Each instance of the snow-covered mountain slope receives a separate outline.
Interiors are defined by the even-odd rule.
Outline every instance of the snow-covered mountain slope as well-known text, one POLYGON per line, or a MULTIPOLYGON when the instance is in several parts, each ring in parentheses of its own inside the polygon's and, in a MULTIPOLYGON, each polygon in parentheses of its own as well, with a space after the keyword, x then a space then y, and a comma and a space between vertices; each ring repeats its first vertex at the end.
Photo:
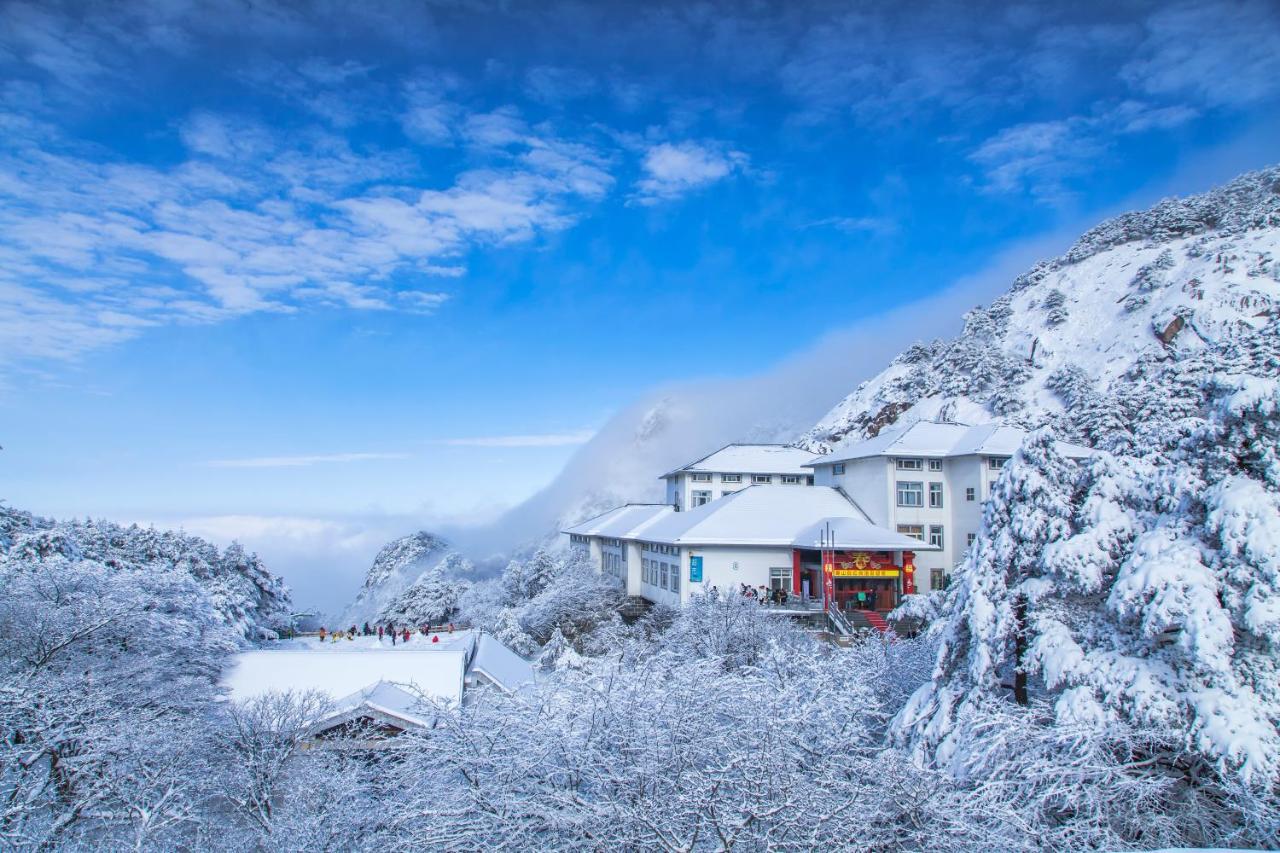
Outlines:
POLYGON ((441 562, 451 551, 451 545, 441 537, 425 531, 419 532, 394 540, 383 547, 375 557, 362 587, 355 600, 343 615, 341 625, 362 624, 376 619, 383 609, 392 603, 421 576, 441 562))
POLYGON ((1100 444, 1127 420, 1143 414, 1131 396, 1136 388, 1149 400, 1163 395, 1176 406, 1189 369, 1206 351, 1264 326, 1280 305, 1280 166, 1245 175, 1204 195, 1163 201, 1147 211, 1123 214, 1092 229, 1061 257, 1041 263, 1014 281, 1012 289, 989 306, 969 311, 960 337, 913 346, 832 409, 799 443, 821 453, 842 443, 864 439, 897 422, 929 417, 974 422, 999 418, 1030 427, 1052 421, 1065 435, 1100 444))

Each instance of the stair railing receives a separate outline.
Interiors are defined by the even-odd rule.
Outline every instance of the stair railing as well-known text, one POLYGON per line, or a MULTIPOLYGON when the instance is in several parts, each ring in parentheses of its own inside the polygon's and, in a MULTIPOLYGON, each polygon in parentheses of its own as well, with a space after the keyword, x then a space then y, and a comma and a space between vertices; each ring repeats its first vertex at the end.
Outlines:
POLYGON ((834 602, 827 604, 826 612, 833 629, 836 634, 847 636, 854 634, 853 628, 846 616, 835 607, 834 602))

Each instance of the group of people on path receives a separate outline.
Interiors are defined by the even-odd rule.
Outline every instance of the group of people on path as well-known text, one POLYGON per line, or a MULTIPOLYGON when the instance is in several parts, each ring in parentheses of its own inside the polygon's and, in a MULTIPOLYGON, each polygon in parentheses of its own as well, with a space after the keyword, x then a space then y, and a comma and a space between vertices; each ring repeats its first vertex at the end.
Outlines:
POLYGON ((787 604, 789 597, 788 591, 780 587, 771 588, 762 584, 756 587, 743 583, 740 591, 742 596, 749 599, 756 600, 762 605, 772 604, 780 606, 787 604))
MULTIPOLYGON (((380 642, 388 637, 394 647, 398 640, 408 644, 414 631, 408 626, 401 626, 398 630, 394 623, 388 622, 385 626, 380 624, 374 627, 367 622, 360 628, 354 625, 346 630, 328 632, 325 627, 320 627, 318 633, 319 639, 322 644, 328 636, 331 642, 337 642, 341 639, 352 640, 357 636, 377 636, 380 642)), ((446 625, 434 626, 427 624, 418 627, 417 631, 424 637, 430 636, 432 643, 439 643, 439 633, 455 633, 455 624, 451 622, 446 625)))

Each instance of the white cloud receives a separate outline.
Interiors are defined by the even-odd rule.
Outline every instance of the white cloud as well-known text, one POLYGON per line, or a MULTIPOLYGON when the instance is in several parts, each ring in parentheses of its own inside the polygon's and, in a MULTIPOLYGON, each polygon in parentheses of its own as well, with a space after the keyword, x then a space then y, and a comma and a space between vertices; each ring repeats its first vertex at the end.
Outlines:
POLYGON ((1068 181, 1093 169, 1117 136, 1169 129, 1183 124, 1199 115, 1195 109, 1181 105, 1158 107, 1136 100, 1097 104, 1091 115, 1077 115, 1058 120, 1024 123, 1007 127, 982 142, 970 155, 970 160, 984 169, 986 191, 1001 193, 1028 192, 1043 201, 1056 202, 1066 195, 1068 181))
POLYGON ((466 254, 479 246, 522 242, 575 223, 584 204, 601 198, 613 185, 608 159, 589 145, 559 138, 548 127, 530 128, 513 109, 480 114, 470 130, 471 160, 489 163, 457 173, 440 189, 422 189, 429 179, 405 152, 353 152, 346 140, 314 127, 279 137, 250 122, 201 111, 178 129, 193 158, 170 167, 86 160, 74 141, 29 128, 30 139, 15 133, 10 151, 0 153, 0 363, 20 358, 75 357, 100 346, 124 340, 150 325, 179 322, 207 323, 259 311, 290 312, 315 304, 370 310, 436 311, 448 301, 448 293, 414 287, 416 276, 461 278, 466 254))
POLYGON ((1120 78, 1147 95, 1182 96, 1208 106, 1244 106, 1280 94, 1280 10, 1272 0, 1195 0, 1161 6, 1145 23, 1146 35, 1136 51, 1136 56, 1121 69, 1120 78))
POLYGON ((399 460, 410 458, 409 454, 402 453, 368 452, 350 452, 332 454, 264 457, 217 460, 206 462, 207 467, 220 468, 245 468, 249 469, 268 468, 286 468, 309 467, 314 465, 374 461, 399 460))
POLYGON ((842 216, 832 216, 817 220, 805 226, 809 228, 818 228, 827 227, 851 234, 863 233, 878 236, 887 236, 898 232, 898 225, 894 220, 884 217, 864 216, 860 217, 842 216))
POLYGON ((652 146, 646 152, 641 165, 645 175, 636 185, 638 201, 642 204, 653 204, 675 198, 723 179, 745 168, 748 161, 747 155, 739 151, 725 150, 714 143, 688 141, 680 143, 663 143, 652 146))
POLYGON ((575 432, 497 436, 484 436, 456 438, 438 440, 434 443, 450 446, 504 448, 558 447, 580 445, 589 441, 595 435, 595 430, 580 430, 575 432))

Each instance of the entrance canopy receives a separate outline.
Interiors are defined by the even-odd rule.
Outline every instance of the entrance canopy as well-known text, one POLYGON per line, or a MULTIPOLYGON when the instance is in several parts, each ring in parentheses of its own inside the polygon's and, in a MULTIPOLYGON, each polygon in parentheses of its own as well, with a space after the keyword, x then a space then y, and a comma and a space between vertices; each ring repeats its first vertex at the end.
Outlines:
POLYGON ((796 549, 852 551, 856 550, 879 551, 917 551, 940 550, 936 546, 875 525, 867 521, 846 516, 824 518, 803 528, 796 536, 792 544, 796 549))

